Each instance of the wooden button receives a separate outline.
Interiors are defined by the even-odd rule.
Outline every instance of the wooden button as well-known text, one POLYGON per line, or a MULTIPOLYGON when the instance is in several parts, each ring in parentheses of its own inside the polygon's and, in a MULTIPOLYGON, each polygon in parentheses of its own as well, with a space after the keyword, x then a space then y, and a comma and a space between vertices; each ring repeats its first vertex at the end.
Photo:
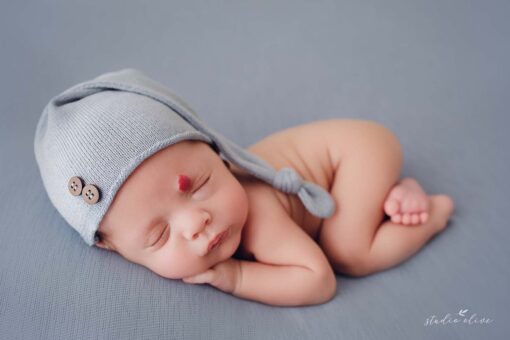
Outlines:
POLYGON ((83 188, 83 189, 82 195, 85 202, 92 205, 98 202, 100 198, 100 193, 97 187, 93 185, 89 184, 83 188))
POLYGON ((68 189, 70 193, 74 196, 78 196, 81 195, 83 186, 83 181, 80 177, 74 176, 75 177, 71 177, 68 183, 68 189))

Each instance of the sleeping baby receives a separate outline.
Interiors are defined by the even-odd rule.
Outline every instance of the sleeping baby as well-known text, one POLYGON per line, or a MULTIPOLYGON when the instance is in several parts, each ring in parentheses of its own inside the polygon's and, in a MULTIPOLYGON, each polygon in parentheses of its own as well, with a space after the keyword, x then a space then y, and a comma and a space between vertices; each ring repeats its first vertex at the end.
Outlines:
POLYGON ((351 276, 363 276, 395 266, 414 254, 430 239, 445 228, 455 205, 448 195, 427 195, 415 178, 399 178, 403 154, 398 139, 390 130, 375 122, 355 119, 332 119, 295 126, 273 134, 244 150, 205 124, 191 108, 167 88, 134 68, 104 74, 92 80, 74 86, 53 98, 43 111, 36 130, 34 149, 44 186, 52 203, 64 218, 80 235, 87 244, 116 252, 127 260, 145 267, 163 277, 195 284, 208 284, 237 297, 277 306, 298 306, 325 303, 336 295, 336 273, 351 276))

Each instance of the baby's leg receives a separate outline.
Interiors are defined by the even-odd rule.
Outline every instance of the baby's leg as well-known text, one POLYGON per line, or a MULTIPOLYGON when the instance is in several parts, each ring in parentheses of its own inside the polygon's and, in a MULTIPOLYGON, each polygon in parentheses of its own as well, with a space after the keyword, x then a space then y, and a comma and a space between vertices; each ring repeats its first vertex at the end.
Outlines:
POLYGON ((356 127, 355 133, 344 131, 346 137, 342 137, 340 130, 337 145, 331 145, 332 157, 337 164, 336 173, 331 193, 334 197, 337 204, 337 210, 334 215, 324 221, 319 236, 319 242, 335 270, 348 275, 359 276, 382 270, 398 264, 413 254, 444 226, 451 211, 447 213, 448 196, 431 197, 429 217, 425 223, 410 226, 384 221, 384 203, 390 191, 398 181, 402 162, 402 153, 399 141, 392 132, 380 125, 363 123, 356 127))
POLYGON ((428 239, 445 228, 453 209, 453 202, 449 196, 445 195, 431 195, 430 198, 430 206, 429 217, 425 223, 409 226, 393 222, 390 220, 383 222, 376 233, 366 260, 367 262, 364 269, 360 274, 364 275, 382 270, 393 266, 400 263, 411 256, 419 250, 428 239))

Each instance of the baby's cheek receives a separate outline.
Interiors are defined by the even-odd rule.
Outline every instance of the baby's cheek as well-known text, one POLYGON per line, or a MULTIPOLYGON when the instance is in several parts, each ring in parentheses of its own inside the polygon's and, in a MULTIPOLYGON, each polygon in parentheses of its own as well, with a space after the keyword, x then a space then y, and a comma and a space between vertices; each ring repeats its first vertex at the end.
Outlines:
POLYGON ((170 279, 180 279, 184 277, 185 277, 185 271, 187 270, 177 263, 172 264, 168 263, 164 264, 159 264, 151 267, 150 269, 157 274, 163 277, 170 279))
POLYGON ((234 207, 239 219, 245 219, 248 211, 248 197, 246 191, 242 185, 238 182, 234 187, 233 191, 230 196, 231 202, 231 207, 234 207))
POLYGON ((150 269, 157 274, 163 277, 171 279, 181 279, 185 277, 191 276, 203 271, 207 270, 209 267, 205 264, 197 260, 193 260, 190 256, 167 256, 153 262, 150 269))

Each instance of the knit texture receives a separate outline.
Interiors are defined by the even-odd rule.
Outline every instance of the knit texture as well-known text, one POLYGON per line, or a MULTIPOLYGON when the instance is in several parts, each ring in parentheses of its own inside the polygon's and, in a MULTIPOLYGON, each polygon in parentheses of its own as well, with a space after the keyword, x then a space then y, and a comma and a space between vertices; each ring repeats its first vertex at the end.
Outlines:
POLYGON ((303 181, 295 170, 287 167, 276 171, 268 163, 232 142, 206 125, 192 109, 169 89, 136 69, 124 69, 119 71, 106 73, 88 81, 75 85, 51 99, 44 109, 36 127, 34 143, 34 152, 44 186, 50 200, 61 215, 81 236, 90 247, 97 241, 95 234, 115 195, 129 175, 147 158, 168 146, 184 140, 199 140, 209 144, 218 151, 220 156, 283 192, 298 195, 307 210, 314 215, 323 218, 331 216, 335 209, 335 204, 328 192, 316 184, 303 181), (68 187, 69 179, 75 176, 82 178, 85 185, 92 184, 100 190, 100 200, 94 204, 87 204, 81 196, 71 196, 68 187))

